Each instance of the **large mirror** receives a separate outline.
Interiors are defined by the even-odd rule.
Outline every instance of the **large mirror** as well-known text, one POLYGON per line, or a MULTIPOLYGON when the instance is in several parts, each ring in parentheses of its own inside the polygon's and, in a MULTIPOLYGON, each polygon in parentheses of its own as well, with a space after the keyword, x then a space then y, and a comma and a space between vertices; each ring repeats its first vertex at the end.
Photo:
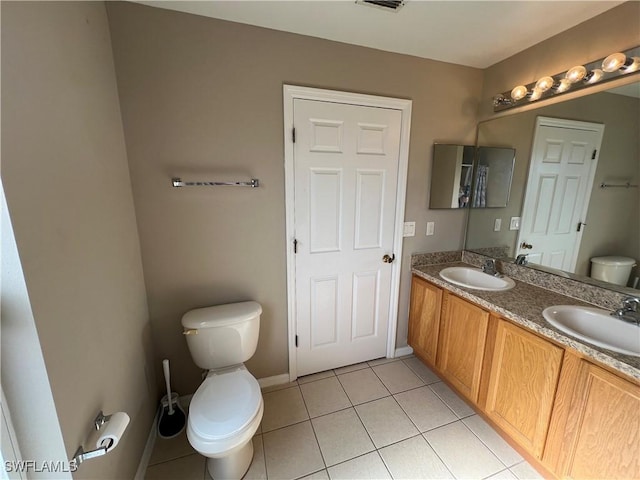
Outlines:
POLYGON ((511 192, 507 206, 496 209, 469 209, 465 249, 492 256, 512 259, 520 254, 527 254, 530 266, 577 278, 615 290, 638 294, 638 290, 630 290, 640 272, 637 266, 633 269, 625 286, 591 280, 591 258, 618 256, 640 261, 640 194, 637 186, 640 178, 640 82, 589 95, 552 105, 483 122, 478 127, 478 145, 498 145, 515 149, 516 155, 511 192), (560 232, 573 233, 572 245, 558 245, 554 235, 560 232), (570 156, 561 161, 562 154, 570 156))

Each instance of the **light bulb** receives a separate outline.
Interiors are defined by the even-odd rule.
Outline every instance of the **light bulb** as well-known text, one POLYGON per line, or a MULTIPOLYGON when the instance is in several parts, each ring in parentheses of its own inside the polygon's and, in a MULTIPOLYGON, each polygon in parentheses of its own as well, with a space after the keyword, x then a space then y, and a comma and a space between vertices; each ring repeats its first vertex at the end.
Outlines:
POLYGON ((625 64, 626 60, 626 56, 622 53, 615 53, 610 55, 605 58, 602 64, 602 70, 605 72, 614 72, 622 68, 625 64))
POLYGON ((551 88, 553 86, 554 82, 553 78, 549 76, 547 76, 540 78, 536 83, 535 88, 539 89, 543 92, 545 92, 551 88))
POLYGON ((539 99, 542 95, 543 91, 540 89, 536 87, 532 90, 532 92, 529 98, 530 101, 534 101, 539 99))
POLYGON ((567 71, 565 78, 571 83, 575 83, 583 79, 587 73, 586 67, 579 65, 581 66, 576 66, 567 71))
POLYGON ((629 73, 634 72, 640 69, 640 57, 631 57, 625 62, 625 66, 624 66, 620 69, 625 73, 629 73))
POLYGON ((527 94, 527 89, 524 85, 519 85, 514 88, 511 92, 511 98, 517 101, 523 99, 527 94))
POLYGON ((556 93, 562 93, 568 90, 571 86, 571 81, 565 78, 564 78, 556 85, 553 88, 556 93))
POLYGON ((604 74, 603 70, 599 69, 594 69, 584 78, 584 82, 588 84, 592 84, 596 83, 603 78, 604 74))

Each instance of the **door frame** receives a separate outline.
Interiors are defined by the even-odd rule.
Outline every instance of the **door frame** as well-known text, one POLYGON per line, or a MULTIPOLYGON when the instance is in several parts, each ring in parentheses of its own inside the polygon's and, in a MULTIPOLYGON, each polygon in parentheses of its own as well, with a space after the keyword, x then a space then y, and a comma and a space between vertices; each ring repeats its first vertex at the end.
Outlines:
POLYGON ((283 124, 284 136, 285 199, 286 211, 286 242, 287 276, 288 330, 289 379, 293 381, 297 378, 296 331, 295 259, 293 247, 295 221, 294 214, 295 201, 294 154, 294 144, 292 136, 294 113, 294 100, 299 99, 322 101, 334 103, 392 109, 401 111, 401 128, 394 233, 394 246, 393 250, 397 260, 391 264, 391 300, 389 310, 389 323, 387 343, 387 358, 393 358, 395 350, 398 316, 400 279, 402 259, 403 229, 406 194, 412 102, 411 100, 297 86, 283 84, 284 120, 283 124))
MULTIPOLYGON (((538 116, 535 123, 533 140, 532 140, 527 181, 524 194, 522 212, 523 216, 526 210, 531 207, 531 199, 527 200, 528 195, 530 188, 530 182, 532 181, 531 170, 533 167, 533 149, 536 143, 539 132, 539 127, 543 126, 576 130, 590 131, 598 134, 598 140, 595 157, 592 161, 587 181, 588 185, 586 193, 585 201, 582 206, 581 217, 585 222, 588 210, 600 154, 604 132, 605 125, 601 123, 572 120, 562 118, 538 116)), ((583 228, 578 234, 574 246, 574 250, 571 261, 571 270, 575 271, 580 247, 584 232, 583 228)), ((516 249, 516 254, 522 241, 522 230, 518 230, 516 249)))

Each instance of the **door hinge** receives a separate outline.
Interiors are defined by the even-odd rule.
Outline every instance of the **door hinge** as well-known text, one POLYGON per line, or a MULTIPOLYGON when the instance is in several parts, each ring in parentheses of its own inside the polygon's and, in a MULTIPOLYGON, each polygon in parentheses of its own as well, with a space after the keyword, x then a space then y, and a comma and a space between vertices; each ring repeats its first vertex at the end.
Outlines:
POLYGON ((295 347, 298 347, 298 335, 295 335, 295 347))
POLYGON ((597 149, 594 149, 592 155, 591 159, 594 160, 596 159, 597 151, 597 149))
POLYGON ((293 244, 294 250, 294 254, 297 254, 297 245, 298 243, 297 239, 294 239, 293 244))
POLYGON ((296 141, 296 130, 294 126, 292 129, 292 142, 295 143, 296 141))

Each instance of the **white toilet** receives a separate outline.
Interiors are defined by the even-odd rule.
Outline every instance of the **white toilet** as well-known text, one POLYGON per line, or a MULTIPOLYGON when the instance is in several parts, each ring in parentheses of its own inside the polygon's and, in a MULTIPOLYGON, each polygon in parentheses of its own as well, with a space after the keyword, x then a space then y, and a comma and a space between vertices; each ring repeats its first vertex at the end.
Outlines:
POLYGON ((261 305, 252 301, 197 309, 188 312, 181 318, 189 350, 196 365, 208 371, 205 379, 193 396, 190 404, 187 427, 187 437, 194 449, 207 458, 207 470, 214 479, 241 479, 250 466, 253 455, 252 439, 261 421, 263 413, 263 400, 258 382, 246 369, 243 363, 253 356, 258 342, 261 305))
POLYGON ((603 256, 591 258, 591 277, 597 279, 623 286, 626 286, 633 267, 637 264, 633 258, 618 256, 603 256))

